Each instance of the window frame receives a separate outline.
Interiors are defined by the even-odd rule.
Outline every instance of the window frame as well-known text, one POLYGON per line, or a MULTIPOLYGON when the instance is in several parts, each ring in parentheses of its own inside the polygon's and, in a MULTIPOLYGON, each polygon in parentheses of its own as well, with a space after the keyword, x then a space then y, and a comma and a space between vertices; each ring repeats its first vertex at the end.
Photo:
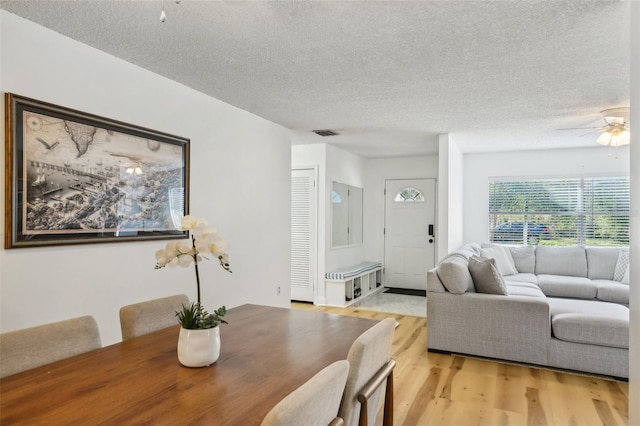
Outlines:
POLYGON ((406 186, 396 192, 394 199, 394 203, 421 203, 426 202, 423 192, 419 189, 411 186, 406 186), (414 194, 409 198, 404 198, 403 193, 407 193, 410 191, 414 194))
POLYGON ((571 244, 598 246, 629 246, 630 198, 630 180, 628 174, 608 174, 602 175, 528 177, 489 177, 488 182, 487 232, 489 241, 493 243, 524 244, 564 245, 571 244), (500 218, 509 217, 510 221, 504 221, 500 218))

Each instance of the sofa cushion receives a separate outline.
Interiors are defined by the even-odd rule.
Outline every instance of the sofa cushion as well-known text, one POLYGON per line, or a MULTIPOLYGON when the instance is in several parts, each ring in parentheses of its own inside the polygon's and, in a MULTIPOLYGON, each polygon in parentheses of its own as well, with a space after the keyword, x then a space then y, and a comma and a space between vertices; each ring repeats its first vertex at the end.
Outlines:
POLYGON ((535 271, 535 246, 514 246, 509 248, 517 270, 521 273, 529 273, 533 274, 535 271))
POLYGON ((481 256, 487 258, 492 258, 496 260, 496 265, 502 276, 514 275, 518 273, 517 269, 515 267, 514 261, 508 248, 496 246, 497 247, 489 247, 481 249, 481 256))
POLYGON ((629 317, 629 311, 628 307, 618 304, 594 300, 587 300, 547 297, 547 303, 549 304, 551 316, 567 313, 580 313, 606 317, 628 319, 629 317))
POLYGON ((556 338, 571 342, 628 348, 629 335, 628 331, 629 321, 629 309, 619 304, 597 301, 591 301, 571 299, 547 298, 550 309, 553 333, 556 338))
POLYGON ((473 289, 474 283, 468 267, 468 263, 463 257, 451 256, 439 263, 436 269, 436 272, 441 282, 448 291, 455 294, 462 294, 473 289))
POLYGON ((545 298, 544 294, 538 287, 528 283, 520 283, 512 284, 506 281, 507 291, 508 296, 519 296, 538 297, 545 298), (518 285, 520 284, 527 284, 525 285, 518 285), (531 287, 528 286, 531 285, 531 287))
POLYGON ((544 274, 549 275, 557 275, 581 277, 587 277, 587 261, 584 247, 580 246, 537 246, 535 254, 536 262, 535 273, 538 275, 544 274))
POLYGON ((482 293, 505 295, 507 295, 506 285, 496 265, 495 259, 474 256, 469 259, 468 268, 473 280, 477 292, 482 293))
POLYGON ((620 318, 629 318, 629 308, 615 303, 600 302, 596 300, 565 299, 557 297, 548 297, 549 309, 551 316, 559 314, 576 313, 589 314, 610 316, 614 316, 620 318))
POLYGON ((612 280, 614 275, 614 271, 618 260, 620 249, 615 247, 586 247, 588 272, 587 277, 591 279, 599 279, 612 280))
POLYGON ((533 274, 535 271, 535 246, 509 245, 490 243, 484 242, 486 243, 482 243, 482 248, 492 248, 499 247, 509 251, 510 259, 518 273, 529 273, 533 274))
POLYGON ((518 274, 505 277, 505 281, 508 282, 514 282, 529 283, 533 286, 538 287, 537 285, 538 281, 537 276, 532 273, 518 273, 518 274))
POLYGON ((505 282, 507 286, 511 286, 518 287, 536 289, 540 290, 539 286, 536 284, 520 281, 512 281, 508 279, 505 278, 505 282))
POLYGON ((613 280, 618 281, 622 281, 623 278, 626 272, 629 268, 629 250, 619 250, 618 257, 613 276, 613 280))
POLYGON ((552 297, 561 297, 583 299, 595 299, 597 295, 597 285, 591 280, 587 278, 558 275, 538 275, 538 285, 545 295, 552 297))
POLYGON ((553 334, 556 338, 564 341, 578 343, 623 348, 628 349, 629 345, 629 334, 628 330, 629 324, 629 320, 576 313, 568 313, 553 316, 551 321, 553 334))
POLYGON ((597 287, 597 299, 604 301, 629 305, 629 285, 610 280, 593 280, 597 287))

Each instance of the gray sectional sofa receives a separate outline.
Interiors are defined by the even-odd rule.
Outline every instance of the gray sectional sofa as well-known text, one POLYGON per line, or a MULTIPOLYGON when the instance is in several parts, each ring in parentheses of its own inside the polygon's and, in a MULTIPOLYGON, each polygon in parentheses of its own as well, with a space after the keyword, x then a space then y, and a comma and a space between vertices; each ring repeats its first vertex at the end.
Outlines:
POLYGON ((505 246, 471 243, 447 255, 427 276, 427 343, 429 351, 458 353, 598 374, 627 379, 629 370, 628 354, 629 342, 629 294, 628 249, 604 247, 564 246, 505 246), (484 282, 488 279, 490 284, 488 290, 484 282))

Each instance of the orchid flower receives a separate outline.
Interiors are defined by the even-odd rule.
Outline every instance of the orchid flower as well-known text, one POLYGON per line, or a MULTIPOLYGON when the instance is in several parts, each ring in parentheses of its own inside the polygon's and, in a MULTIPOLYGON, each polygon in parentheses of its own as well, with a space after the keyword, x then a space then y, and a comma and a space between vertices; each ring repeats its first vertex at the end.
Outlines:
POLYGON ((227 250, 229 246, 224 239, 217 234, 217 229, 209 226, 207 220, 203 219, 198 219, 194 216, 190 215, 185 215, 180 222, 180 229, 184 231, 189 231, 189 237, 191 241, 172 241, 166 244, 165 248, 155 252, 156 262, 155 269, 160 269, 166 266, 171 267, 179 266, 188 267, 193 263, 195 268, 198 294, 198 303, 200 303, 200 285, 198 263, 209 258, 204 255, 210 254, 217 258, 220 264, 226 271, 231 272, 227 250))

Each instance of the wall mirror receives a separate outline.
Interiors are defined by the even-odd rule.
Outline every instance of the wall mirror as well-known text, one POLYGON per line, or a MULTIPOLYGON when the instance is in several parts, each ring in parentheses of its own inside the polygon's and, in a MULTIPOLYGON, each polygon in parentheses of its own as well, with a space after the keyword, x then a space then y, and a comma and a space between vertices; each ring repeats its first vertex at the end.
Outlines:
POLYGON ((332 204, 332 248, 359 244, 363 244, 363 188, 352 186, 338 182, 333 182, 331 198, 332 204))

